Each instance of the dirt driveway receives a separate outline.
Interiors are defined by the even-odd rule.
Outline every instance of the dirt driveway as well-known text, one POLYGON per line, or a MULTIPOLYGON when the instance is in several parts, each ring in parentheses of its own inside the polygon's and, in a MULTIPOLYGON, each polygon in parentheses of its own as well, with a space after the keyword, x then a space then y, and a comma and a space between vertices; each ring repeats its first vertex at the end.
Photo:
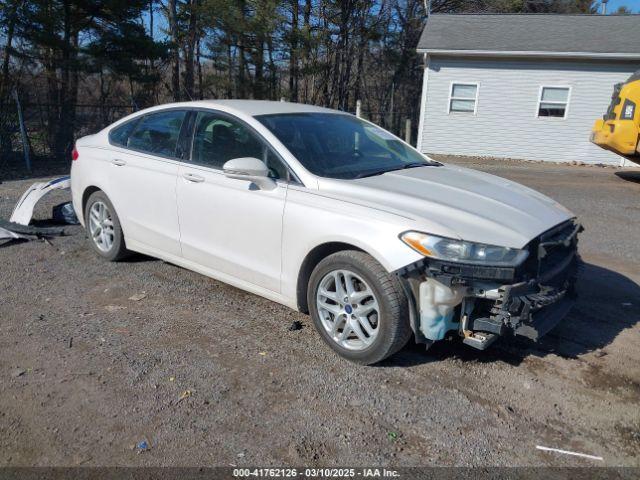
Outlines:
MULTIPOLYGON (((69 228, 70 237, 0 247, 0 465, 140 465, 169 466, 251 465, 398 466, 429 465, 640 465, 640 173, 625 173, 617 169, 456 160, 462 164, 498 174, 543 191, 577 213, 586 227, 580 246, 585 263, 579 287, 580 299, 572 314, 539 345, 501 341, 487 352, 474 351, 455 340, 442 342, 427 352, 413 345, 379 367, 360 367, 338 359, 320 340, 307 317, 263 299, 177 267, 142 256, 120 264, 104 263, 88 250, 80 227, 69 228), (604 456, 603 462, 538 451, 536 444, 604 456), (150 449, 139 454, 133 447, 145 440, 150 449), (302 330, 288 330, 295 319, 303 323, 302 330)), ((33 180, 0 183, 0 216, 6 219, 15 200, 33 180)), ((57 192, 37 212, 39 218, 49 218, 51 206, 66 197, 57 192)))

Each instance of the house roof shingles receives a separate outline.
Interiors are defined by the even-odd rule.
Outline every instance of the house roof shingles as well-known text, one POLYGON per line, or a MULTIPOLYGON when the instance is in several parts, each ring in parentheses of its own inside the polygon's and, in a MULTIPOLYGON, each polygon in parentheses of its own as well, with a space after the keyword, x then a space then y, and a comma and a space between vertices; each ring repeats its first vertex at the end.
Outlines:
POLYGON ((531 14, 433 14, 429 17, 418 44, 418 52, 454 51, 519 52, 577 53, 603 55, 610 54, 640 54, 640 15, 573 15, 531 14))

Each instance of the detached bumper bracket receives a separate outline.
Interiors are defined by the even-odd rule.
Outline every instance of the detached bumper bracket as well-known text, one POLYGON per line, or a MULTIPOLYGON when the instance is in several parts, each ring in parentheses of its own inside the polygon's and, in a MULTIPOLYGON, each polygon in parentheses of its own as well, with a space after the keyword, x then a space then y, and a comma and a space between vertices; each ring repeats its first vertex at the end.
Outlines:
POLYGON ((515 334, 529 338, 532 340, 537 341, 555 327, 569 312, 575 303, 574 298, 566 297, 556 303, 548 306, 540 310, 533 314, 530 322, 522 322, 514 331, 515 334))

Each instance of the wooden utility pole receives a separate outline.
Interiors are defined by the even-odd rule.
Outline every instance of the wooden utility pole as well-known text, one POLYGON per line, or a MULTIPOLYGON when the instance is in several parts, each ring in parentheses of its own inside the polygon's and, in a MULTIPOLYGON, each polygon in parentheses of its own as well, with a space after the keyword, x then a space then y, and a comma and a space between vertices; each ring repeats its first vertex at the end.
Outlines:
POLYGON ((180 101, 180 53, 178 33, 177 7, 176 0, 169 0, 167 6, 170 38, 172 43, 171 54, 171 88, 174 101, 180 101))
POLYGON ((407 118, 405 121, 405 142, 409 144, 411 144, 411 119, 407 118))

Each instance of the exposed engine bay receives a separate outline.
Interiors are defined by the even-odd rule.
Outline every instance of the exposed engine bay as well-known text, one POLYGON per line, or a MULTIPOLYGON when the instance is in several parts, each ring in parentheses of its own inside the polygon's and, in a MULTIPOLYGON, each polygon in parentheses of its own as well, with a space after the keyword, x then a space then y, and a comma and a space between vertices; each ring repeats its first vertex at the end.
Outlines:
POLYGON ((584 228, 572 219, 555 227, 531 241, 526 248, 529 252, 528 258, 518 267, 493 267, 459 264, 426 258, 397 272, 405 286, 405 290, 411 300, 411 324, 418 342, 429 344, 444 338, 448 331, 457 330, 464 343, 479 349, 485 349, 500 336, 517 335, 537 340, 548 332, 568 314, 576 299, 575 285, 580 259, 577 251, 578 235, 584 228))

